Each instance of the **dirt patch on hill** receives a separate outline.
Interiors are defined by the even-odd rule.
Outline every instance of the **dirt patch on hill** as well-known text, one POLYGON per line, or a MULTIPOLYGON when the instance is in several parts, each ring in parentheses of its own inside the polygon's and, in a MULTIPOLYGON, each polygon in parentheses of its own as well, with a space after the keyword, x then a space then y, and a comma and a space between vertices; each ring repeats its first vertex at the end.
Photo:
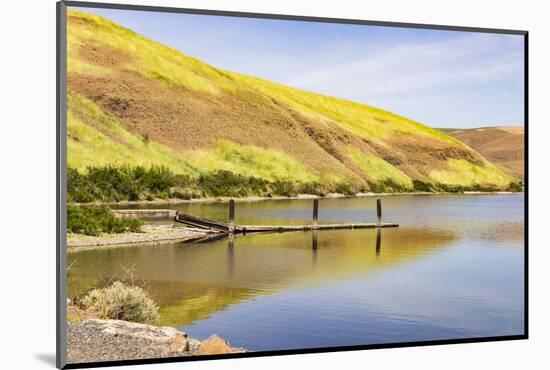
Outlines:
POLYGON ((79 47, 77 52, 79 57, 80 58, 89 64, 112 68, 121 66, 125 64, 133 62, 133 58, 128 54, 118 49, 105 45, 100 44, 90 39, 86 44, 79 47))

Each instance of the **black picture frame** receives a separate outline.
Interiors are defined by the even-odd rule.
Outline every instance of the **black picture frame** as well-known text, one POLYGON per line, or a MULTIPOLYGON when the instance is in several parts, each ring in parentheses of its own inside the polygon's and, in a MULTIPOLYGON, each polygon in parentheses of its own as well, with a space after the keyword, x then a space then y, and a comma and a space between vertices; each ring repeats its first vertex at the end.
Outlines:
POLYGON ((524 30, 501 29, 393 22, 352 19, 257 13, 169 7, 73 1, 59 1, 56 5, 57 26, 56 101, 57 140, 56 167, 56 195, 57 201, 56 224, 56 306, 56 367, 62 369, 165 363, 255 357, 378 349, 503 341, 529 339, 529 246, 529 165, 529 74, 528 31, 524 30), (494 336, 378 344, 266 351, 187 357, 160 358, 66 364, 67 333, 66 320, 67 309, 66 246, 67 206, 66 191, 67 117, 66 78, 67 28, 66 13, 68 7, 98 8, 155 12, 179 13, 205 15, 329 23, 455 31, 498 34, 519 35, 524 37, 524 197, 524 333, 517 335, 494 336))

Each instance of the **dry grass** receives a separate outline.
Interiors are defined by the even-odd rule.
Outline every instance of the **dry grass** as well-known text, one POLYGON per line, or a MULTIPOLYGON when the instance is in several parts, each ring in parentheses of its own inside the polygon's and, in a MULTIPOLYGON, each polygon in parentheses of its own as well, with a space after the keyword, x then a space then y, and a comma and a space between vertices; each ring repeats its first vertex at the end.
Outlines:
POLYGON ((154 325, 158 324, 159 320, 158 307, 145 290, 137 286, 130 286, 118 281, 107 287, 90 291, 82 300, 82 305, 86 310, 96 312, 100 318, 108 319, 112 319, 129 321, 154 325))

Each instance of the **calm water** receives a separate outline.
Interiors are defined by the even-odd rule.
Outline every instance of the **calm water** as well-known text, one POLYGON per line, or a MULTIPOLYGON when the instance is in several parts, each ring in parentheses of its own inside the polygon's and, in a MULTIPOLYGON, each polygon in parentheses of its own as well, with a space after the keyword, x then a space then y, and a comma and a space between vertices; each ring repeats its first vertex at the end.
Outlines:
MULTIPOLYGON (((132 269, 134 279, 145 280, 150 293, 161 307, 162 324, 178 327, 193 337, 204 338, 216 333, 233 344, 253 350, 272 350, 522 334, 524 309, 523 195, 401 196, 383 198, 383 220, 400 223, 400 228, 377 231, 372 229, 282 233, 239 236, 231 244, 228 239, 204 244, 168 244, 69 253, 71 295, 78 295, 115 277, 120 279, 128 276, 124 269, 132 269)), ((312 200, 290 200, 237 203, 236 222, 243 224, 301 224, 310 223, 312 200)), ((324 199, 320 201, 320 222, 373 222, 375 217, 375 198, 354 198, 350 199, 324 199)), ((184 212, 225 221, 227 204, 198 203, 174 206, 184 212)))

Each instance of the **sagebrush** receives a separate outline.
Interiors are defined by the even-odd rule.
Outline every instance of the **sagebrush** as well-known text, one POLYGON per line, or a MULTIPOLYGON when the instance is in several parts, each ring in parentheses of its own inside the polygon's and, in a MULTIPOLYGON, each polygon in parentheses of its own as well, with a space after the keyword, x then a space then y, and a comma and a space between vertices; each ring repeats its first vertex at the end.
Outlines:
POLYGON ((159 321, 159 308, 144 289, 138 286, 130 286, 119 281, 117 281, 106 287, 92 290, 82 299, 82 304, 84 308, 95 312, 101 317, 105 319, 114 319, 156 325, 159 321))

